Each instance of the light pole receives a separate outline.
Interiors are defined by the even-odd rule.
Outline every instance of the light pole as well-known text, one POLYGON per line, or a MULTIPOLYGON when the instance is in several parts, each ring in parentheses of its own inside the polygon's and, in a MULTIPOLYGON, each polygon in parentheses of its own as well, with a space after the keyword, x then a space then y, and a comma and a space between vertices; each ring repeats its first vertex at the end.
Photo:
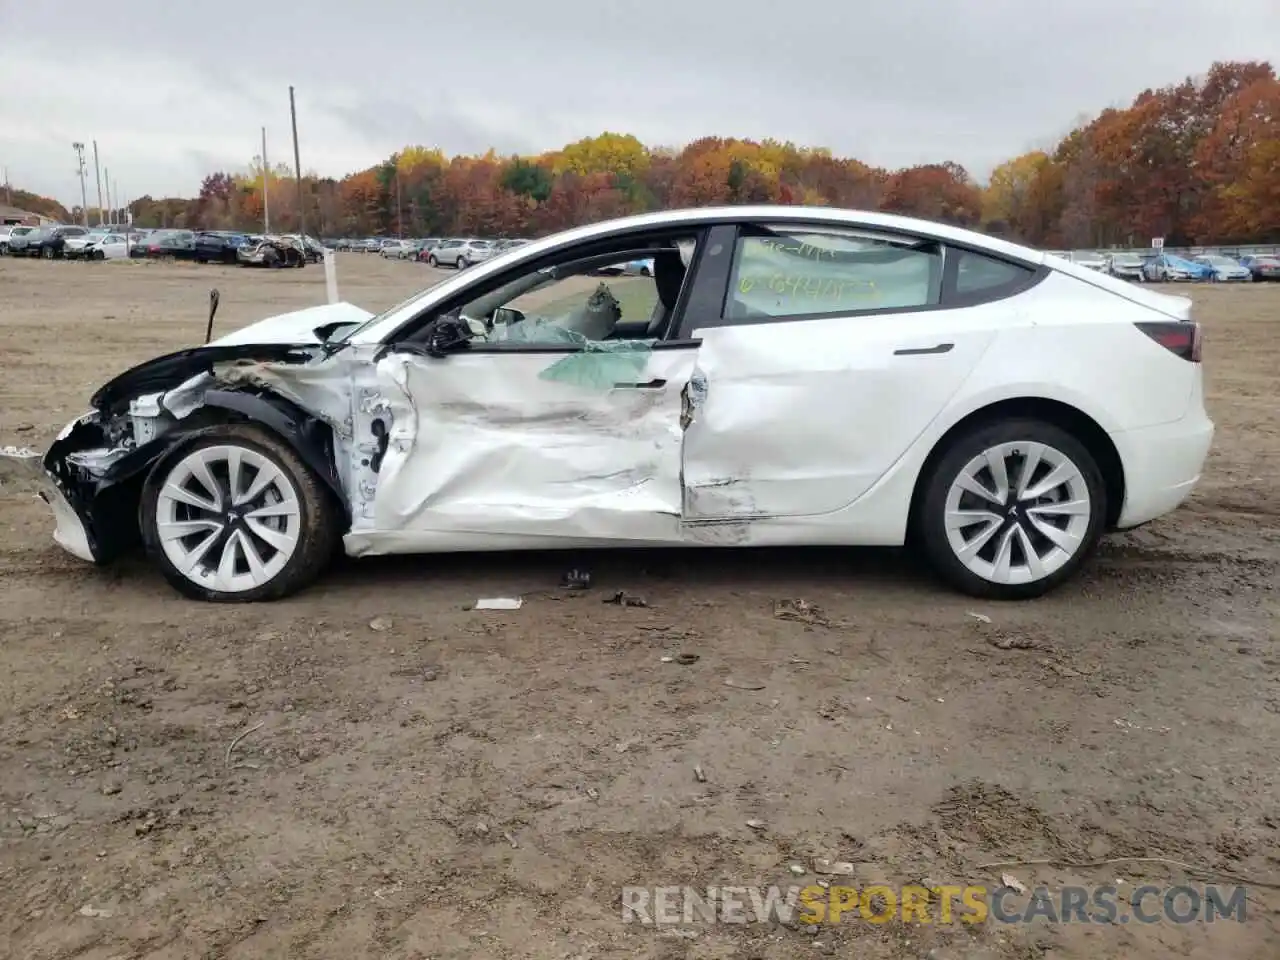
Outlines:
POLYGON ((74 142, 73 147, 77 154, 78 174, 82 191, 82 216, 83 224, 86 228, 89 226, 87 208, 87 191, 85 177, 86 173, 86 169, 84 157, 84 151, 85 145, 81 142, 74 142))
POLYGON ((103 188, 101 170, 99 166, 99 156, 96 140, 93 140, 93 153, 95 169, 95 175, 97 183, 97 189, 99 224, 100 227, 105 223, 104 216, 103 188))

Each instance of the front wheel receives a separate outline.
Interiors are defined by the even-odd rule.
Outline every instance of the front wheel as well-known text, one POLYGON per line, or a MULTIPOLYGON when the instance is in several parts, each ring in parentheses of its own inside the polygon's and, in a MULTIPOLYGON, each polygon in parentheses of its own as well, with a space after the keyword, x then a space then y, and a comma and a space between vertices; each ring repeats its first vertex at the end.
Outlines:
POLYGON ((290 446, 265 429, 251 424, 229 424, 204 430, 196 440, 160 462, 149 474, 141 499, 139 521, 146 550, 171 585, 190 598, 214 602, 248 602, 280 599, 316 580, 331 558, 341 531, 341 514, 331 493, 290 446))
POLYGON ((465 257, 460 257, 456 263, 456 268, 460 270, 466 269, 470 265, 468 259, 465 257))
POLYGON ((945 580, 967 594, 997 600, 1024 599, 1042 595, 1072 576, 1098 544, 1107 512, 1106 490, 1100 469, 1088 449, 1071 434, 1053 424, 1029 419, 1015 419, 978 427, 952 442, 924 479, 913 531, 930 563, 945 580))
POLYGON ((42 251, 43 257, 48 260, 53 260, 55 255, 52 247, 45 247, 42 251))
POLYGON ((433 268, 436 268, 440 265, 437 259, 434 255, 430 255, 427 259, 428 265, 433 268))

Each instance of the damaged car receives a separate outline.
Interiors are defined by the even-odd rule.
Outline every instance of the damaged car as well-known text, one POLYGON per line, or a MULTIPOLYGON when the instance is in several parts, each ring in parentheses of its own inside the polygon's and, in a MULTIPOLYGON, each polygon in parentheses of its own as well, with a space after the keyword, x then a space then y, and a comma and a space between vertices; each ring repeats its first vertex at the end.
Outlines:
POLYGON ((83 560, 104 564, 139 542, 172 585, 191 598, 229 602, 278 599, 313 582, 333 556, 607 546, 908 545, 924 554, 945 580, 971 595, 1013 600, 1045 593, 1077 572, 1106 530, 1136 528, 1178 507, 1198 482, 1214 431, 1203 405, 1201 333, 1188 299, 1155 292, 1031 249, 950 226, 877 212, 747 206, 655 213, 582 227, 515 248, 375 315, 343 302, 286 314, 140 365, 107 382, 46 452, 10 451, 0 467, 34 478, 54 512, 56 542, 83 560), (601 280, 602 265, 651 260, 652 274, 601 280))
POLYGON ((300 268, 305 266, 310 257, 300 238, 289 236, 248 237, 235 251, 237 262, 242 266, 250 267, 291 268, 300 268))

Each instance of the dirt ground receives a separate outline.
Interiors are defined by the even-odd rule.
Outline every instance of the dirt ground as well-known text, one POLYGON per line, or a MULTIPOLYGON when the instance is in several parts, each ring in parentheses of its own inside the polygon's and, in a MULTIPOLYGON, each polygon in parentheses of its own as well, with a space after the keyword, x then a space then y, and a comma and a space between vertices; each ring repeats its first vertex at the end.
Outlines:
MULTIPOLYGON (((1280 499, 1272 492, 1280 461, 1280 284, 1191 289, 1206 328, 1210 410, 1219 430, 1207 475, 1186 508, 1142 530, 1111 538, 1081 578, 1040 602, 984 606, 945 591, 891 551, 782 551, 446 556, 343 564, 316 588, 278 605, 214 606, 181 601, 141 559, 93 569, 54 547, 47 507, 11 484, 0 498, 0 956, 20 958, 652 958, 1068 958, 1265 957, 1280 953, 1280 892, 1258 884, 1280 882, 1280 499), (1001 873, 1055 891, 1067 884, 1250 884, 1245 923, 1065 924, 697 924, 657 928, 621 921, 622 886, 807 884, 817 857, 854 863, 838 884, 1001 884, 1001 873), (1128 861, 1097 866, 982 867, 1003 860, 1098 861, 1124 857, 1170 857, 1191 867, 1128 861), (516 612, 467 612, 477 596, 526 596, 516 612), (571 564, 592 572, 590 590, 566 593, 556 585, 571 564), (776 603, 800 598, 819 609, 806 622, 777 616, 776 603), (646 608, 601 603, 619 589, 643 596, 646 608)), ((267 272, 154 264, 73 264, 0 260, 0 441, 43 448, 104 380, 133 362, 202 340, 209 286, 222 292, 217 331, 324 300, 322 270, 267 272)), ((342 295, 370 309, 395 304, 433 276, 424 266, 341 254, 342 295)))

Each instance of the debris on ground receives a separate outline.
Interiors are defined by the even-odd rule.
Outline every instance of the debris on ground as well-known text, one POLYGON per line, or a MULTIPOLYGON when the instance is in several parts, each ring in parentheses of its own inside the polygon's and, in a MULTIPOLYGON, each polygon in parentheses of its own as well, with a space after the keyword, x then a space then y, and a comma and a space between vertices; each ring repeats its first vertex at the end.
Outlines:
POLYGON ((110 918, 114 915, 114 911, 107 909, 95 907, 89 904, 80 907, 79 914, 85 917, 105 919, 110 918))
POLYGON ((970 611, 966 614, 972 618, 986 624, 990 624, 992 621, 990 617, 981 613, 970 611))
POLYGON ((999 634, 990 640, 991 645, 1001 650, 1030 650, 1037 649, 1038 645, 1034 640, 1023 635, 1011 634, 999 634))
POLYGON ((611 596, 603 600, 604 603, 630 607, 638 607, 642 608, 648 606, 647 602, 641 597, 629 594, 624 591, 618 591, 611 596))
POLYGON ((391 619, 383 616, 379 616, 372 619, 368 625, 370 629, 376 632, 385 632, 391 629, 393 623, 391 619))
POLYGON ((583 590, 588 589, 591 583, 591 576, 589 572, 574 568, 568 571, 564 574, 559 585, 564 589, 573 590, 583 590))
POLYGON ((805 600, 796 598, 776 601, 774 605, 774 618, 805 623, 810 625, 829 626, 830 622, 821 609, 805 600))
POLYGON ((834 861, 823 858, 815 860, 814 868, 816 873, 828 876, 853 876, 855 869, 853 862, 843 861, 834 861))
POLYGON ((1010 889, 1019 894, 1026 894, 1027 888, 1016 877, 1008 873, 1001 874, 1001 881, 1003 886, 1010 889))
POLYGON ((700 765, 694 765, 693 772, 696 780, 700 783, 705 783, 707 779, 705 772, 700 765))
POLYGON ((477 600, 472 609, 479 610, 516 610, 522 607, 523 599, 519 597, 513 598, 497 597, 499 598, 482 598, 477 600))
POLYGON ((789 864, 789 869, 792 874, 799 876, 803 875, 807 872, 805 867, 798 863, 789 864))
POLYGON ((695 663, 700 659, 700 655, 689 653, 683 653, 675 655, 666 655, 660 658, 660 661, 664 663, 677 663, 681 665, 691 665, 695 663))
POLYGON ((728 678, 723 681, 724 685, 736 689, 751 691, 760 691, 766 688, 765 684, 751 681, 740 681, 732 678, 728 678))
POLYGON ((763 820, 757 819, 749 819, 745 821, 745 825, 749 828, 754 830, 761 831, 765 829, 765 824, 763 820))

